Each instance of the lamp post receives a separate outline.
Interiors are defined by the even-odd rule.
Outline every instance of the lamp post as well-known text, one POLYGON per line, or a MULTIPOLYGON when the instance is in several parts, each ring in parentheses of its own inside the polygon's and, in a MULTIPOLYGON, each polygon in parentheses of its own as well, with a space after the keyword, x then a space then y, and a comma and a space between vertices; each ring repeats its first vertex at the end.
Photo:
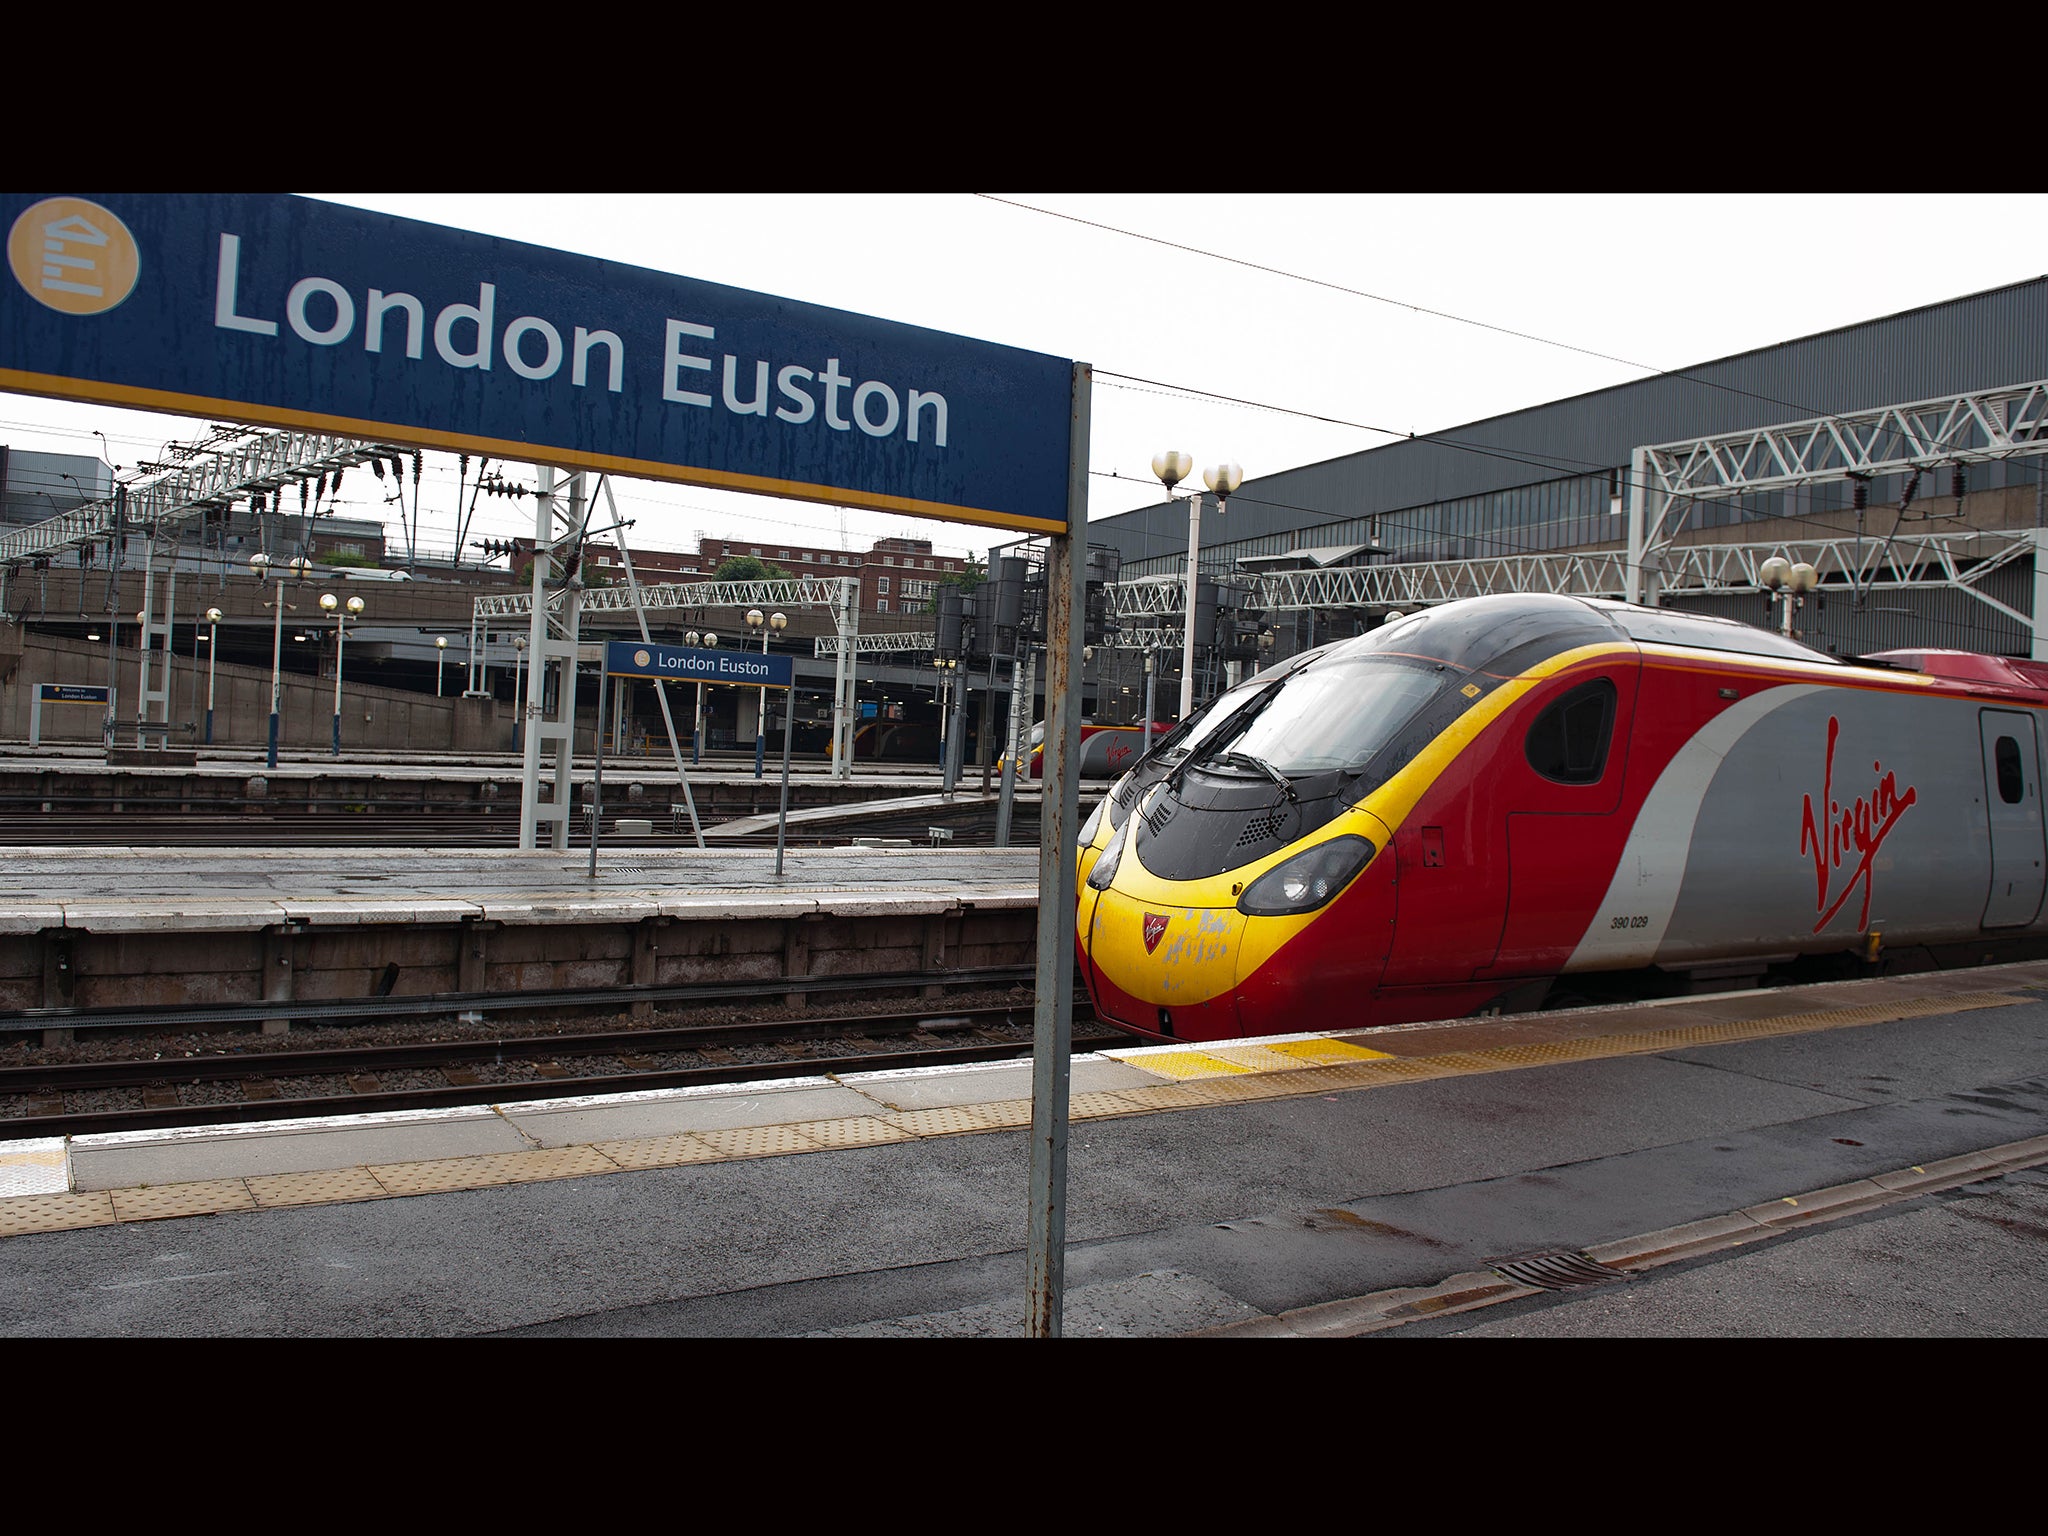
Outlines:
MULTIPOLYGON (((761 609, 750 609, 745 617, 750 630, 758 629, 761 634, 763 655, 767 655, 770 632, 779 632, 786 628, 788 621, 786 615, 778 611, 764 618, 761 609)), ((765 745, 765 714, 766 684, 760 686, 757 713, 757 727, 755 776, 758 780, 764 777, 765 745)), ((785 720, 785 733, 790 727, 785 720)))
MULTIPOLYGON (((280 728, 282 615, 288 605, 283 598, 287 576, 297 578, 310 568, 310 563, 302 557, 295 557, 276 572, 275 600, 265 605, 274 607, 273 665, 270 713, 268 731, 267 768, 277 768, 280 728)), ((250 557, 250 567, 260 581, 270 574, 276 563, 260 551, 250 557)))
POLYGON ((515 633, 512 641, 515 651, 515 710, 513 752, 518 753, 523 752, 523 727, 524 713, 522 688, 523 670, 523 656, 528 644, 527 636, 515 633))
MULTIPOLYGON (((704 683, 700 678, 696 684, 696 698, 692 737, 692 766, 697 766, 701 761, 702 738, 704 729, 704 683)), ((685 634, 686 643, 694 648, 700 644, 706 648, 715 648, 719 639, 715 633, 690 631, 685 634)))
POLYGON ((213 742, 215 695, 215 672, 218 648, 217 643, 218 625, 223 616, 222 610, 217 607, 211 607, 206 612, 205 616, 209 624, 207 706, 205 721, 205 744, 210 746, 213 742))
POLYGON ((448 643, 447 636, 436 636, 435 645, 437 653, 436 670, 436 698, 443 696, 443 679, 445 652, 448 643))
MULTIPOLYGON (((134 617, 138 628, 137 639, 140 656, 137 690, 136 745, 139 749, 146 744, 143 729, 146 720, 148 704, 147 697, 151 650, 147 628, 148 610, 138 610, 134 617)), ((168 690, 168 666, 166 672, 166 685, 168 690)))
MULTIPOLYGON (((1199 491, 1189 494, 1189 548, 1185 592, 1184 646, 1180 718, 1186 719, 1193 707, 1195 630, 1200 520, 1202 496, 1199 491)), ((1224 463, 1205 470, 1203 479, 1218 501, 1218 516, 1224 512, 1228 497, 1242 484, 1242 469, 1234 463, 1224 463)), ((1168 450, 1153 457, 1152 469, 1170 494, 1192 468, 1192 457, 1178 450, 1168 450)))
POLYGON ((957 674, 957 659, 935 658, 934 663, 938 679, 939 766, 943 775, 949 775, 949 757, 950 745, 948 725, 950 707, 957 674))
POLYGON ((359 619, 365 608, 364 599, 357 595, 347 599, 344 611, 336 612, 344 607, 332 592, 320 596, 319 603, 322 610, 336 617, 337 655, 332 734, 332 755, 338 757, 340 752, 343 666, 346 626, 349 619, 359 619))

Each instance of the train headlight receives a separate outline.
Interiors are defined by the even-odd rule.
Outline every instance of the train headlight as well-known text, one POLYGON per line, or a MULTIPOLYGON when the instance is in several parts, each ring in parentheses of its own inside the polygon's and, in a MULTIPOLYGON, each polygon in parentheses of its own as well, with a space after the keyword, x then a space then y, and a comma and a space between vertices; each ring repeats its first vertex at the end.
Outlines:
POLYGON ((1361 836, 1347 834, 1334 837, 1283 862, 1255 881, 1242 893, 1236 908, 1247 915, 1272 916, 1293 915, 1318 909, 1340 892, 1374 856, 1377 847, 1361 836))
POLYGON ((1088 886, 1099 891, 1107 890, 1113 880, 1124 848, 1129 839, 1131 827, 1136 824, 1136 818, 1132 818, 1119 828, 1096 861, 1087 879, 1088 886))

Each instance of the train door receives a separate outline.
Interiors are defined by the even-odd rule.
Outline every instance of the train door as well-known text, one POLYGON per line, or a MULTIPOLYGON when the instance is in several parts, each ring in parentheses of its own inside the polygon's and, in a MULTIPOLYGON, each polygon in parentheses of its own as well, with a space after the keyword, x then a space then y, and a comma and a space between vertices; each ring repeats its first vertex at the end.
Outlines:
POLYGON ((2022 712, 1983 710, 1980 720, 1991 850, 1990 890, 1981 925, 1987 928, 2025 926, 2039 913, 2044 893, 2044 832, 2038 749, 2033 716, 2022 712))
POLYGON ((1570 954, 1607 885, 1628 827, 1618 815, 1633 726, 1640 665, 1634 656, 1614 660, 1549 697, 1531 717, 1517 753, 1503 755, 1500 771, 1499 825, 1508 866, 1508 899, 1496 954, 1474 975, 1490 977, 1537 975, 1556 970, 1570 954))

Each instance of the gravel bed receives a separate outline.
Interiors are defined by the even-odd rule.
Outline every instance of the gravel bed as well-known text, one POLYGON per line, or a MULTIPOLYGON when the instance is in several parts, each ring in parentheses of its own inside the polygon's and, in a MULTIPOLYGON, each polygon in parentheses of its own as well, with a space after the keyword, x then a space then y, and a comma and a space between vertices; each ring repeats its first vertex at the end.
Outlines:
POLYGON ((244 1104, 248 1102, 240 1080, 225 1081, 200 1081, 179 1085, 177 1090, 181 1103, 191 1106, 208 1105, 244 1104))
POLYGON ((529 1064, 522 1062, 483 1062, 465 1064, 479 1084, 496 1085, 523 1084, 534 1081, 534 1075, 529 1064))
POLYGON ((322 1074, 279 1078, 274 1084, 279 1099, 307 1099, 348 1096, 352 1093, 346 1076, 322 1074))
POLYGON ((141 1090, 129 1087, 117 1087, 66 1093, 61 1097, 66 1113, 89 1114, 133 1111, 146 1107, 141 1090))
POLYGON ((385 1092, 421 1092, 433 1090, 445 1090, 449 1085, 447 1078, 438 1070, 407 1070, 403 1071, 381 1071, 376 1074, 377 1081, 385 1092))

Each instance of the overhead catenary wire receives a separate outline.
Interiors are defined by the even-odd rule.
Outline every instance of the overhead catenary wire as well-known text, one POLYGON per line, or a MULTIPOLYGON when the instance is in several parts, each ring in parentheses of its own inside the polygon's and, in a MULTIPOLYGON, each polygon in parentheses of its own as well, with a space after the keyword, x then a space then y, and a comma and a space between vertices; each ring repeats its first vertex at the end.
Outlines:
POLYGON ((1386 305, 1640 370, 1654 375, 1678 379, 1803 412, 1818 414, 1817 408, 1711 380, 1683 370, 1671 370, 1447 311, 1223 254, 1219 252, 1121 228, 986 193, 976 193, 977 197, 1025 211, 1078 224, 1116 235, 1386 305))

